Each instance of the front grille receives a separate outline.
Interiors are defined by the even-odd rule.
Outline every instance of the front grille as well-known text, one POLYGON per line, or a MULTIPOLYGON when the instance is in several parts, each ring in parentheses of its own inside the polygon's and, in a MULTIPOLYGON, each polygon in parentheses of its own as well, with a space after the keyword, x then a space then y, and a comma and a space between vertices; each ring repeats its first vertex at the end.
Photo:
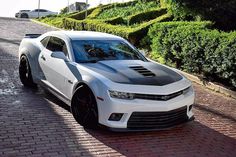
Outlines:
POLYGON ((187 106, 185 106, 177 109, 165 112, 133 112, 129 119, 127 124, 127 128, 132 129, 161 129, 171 127, 182 123, 188 120, 187 111, 187 106))
POLYGON ((139 94, 135 93, 134 96, 134 98, 139 99, 155 100, 160 101, 166 101, 176 97, 183 94, 185 92, 189 90, 191 88, 189 87, 186 88, 180 91, 167 95, 162 95, 146 94, 139 94))
POLYGON ((136 71, 142 75, 146 77, 151 77, 155 76, 155 74, 151 72, 151 71, 147 69, 142 66, 131 66, 130 68, 136 71))
POLYGON ((144 99, 151 100, 166 101, 176 97, 184 93, 182 92, 185 90, 180 90, 182 91, 177 92, 167 95, 160 95, 144 94, 135 94, 135 95, 134 97, 138 99, 144 99))

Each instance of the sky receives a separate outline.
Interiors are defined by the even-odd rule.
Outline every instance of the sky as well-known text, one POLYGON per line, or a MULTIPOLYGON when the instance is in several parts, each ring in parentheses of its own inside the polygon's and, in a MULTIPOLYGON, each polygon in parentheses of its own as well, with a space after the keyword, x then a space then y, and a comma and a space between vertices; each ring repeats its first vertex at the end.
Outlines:
MULTIPOLYGON (((15 13, 19 11, 20 10, 30 10, 37 9, 38 7, 38 2, 39 0, 0 0, 0 17, 14 17, 15 13)), ((69 1, 70 4, 76 2, 86 2, 86 0, 44 0, 40 0, 41 4, 40 6, 41 6, 40 8, 58 12, 60 12, 60 10, 68 5, 68 1, 69 1)), ((101 3, 104 4, 106 4, 110 2, 120 2, 129 1, 127 0, 87 0, 91 7, 96 6, 101 3)))

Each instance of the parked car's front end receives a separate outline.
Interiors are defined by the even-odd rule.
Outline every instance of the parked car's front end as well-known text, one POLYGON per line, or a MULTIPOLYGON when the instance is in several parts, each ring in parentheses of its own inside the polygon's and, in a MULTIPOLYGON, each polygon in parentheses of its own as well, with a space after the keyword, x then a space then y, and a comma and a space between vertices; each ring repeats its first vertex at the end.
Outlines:
POLYGON ((150 62, 134 61, 126 60, 128 61, 102 61, 97 63, 87 64, 83 65, 90 71, 91 69, 93 76, 101 80, 98 88, 94 88, 93 92, 97 97, 99 116, 99 123, 116 131, 129 130, 139 130, 162 129, 171 127, 194 119, 192 110, 192 106, 194 103, 194 91, 190 81, 181 75, 167 67, 150 62))

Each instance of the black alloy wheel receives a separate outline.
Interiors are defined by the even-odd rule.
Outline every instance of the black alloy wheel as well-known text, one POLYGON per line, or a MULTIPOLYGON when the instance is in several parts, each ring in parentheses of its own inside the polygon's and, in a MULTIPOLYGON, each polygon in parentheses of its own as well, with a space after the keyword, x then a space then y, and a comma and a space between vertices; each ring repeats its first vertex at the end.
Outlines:
POLYGON ((72 113, 75 119, 78 123, 86 128, 94 129, 97 128, 98 124, 98 113, 97 104, 94 96, 91 90, 87 87, 83 85, 81 85, 81 86, 77 88, 72 99, 71 108, 72 113))
POLYGON ((23 85, 27 87, 34 87, 34 88, 38 86, 33 82, 31 71, 31 70, 28 60, 26 56, 22 56, 20 60, 19 71, 19 73, 20 79, 23 85))

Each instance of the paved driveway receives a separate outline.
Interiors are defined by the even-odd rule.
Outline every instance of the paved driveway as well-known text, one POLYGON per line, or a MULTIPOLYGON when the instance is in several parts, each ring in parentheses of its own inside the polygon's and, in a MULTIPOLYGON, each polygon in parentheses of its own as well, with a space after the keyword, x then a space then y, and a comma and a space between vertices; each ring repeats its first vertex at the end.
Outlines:
POLYGON ((205 89, 198 85, 194 84, 197 98, 194 111, 195 111, 196 120, 186 125, 163 131, 132 133, 115 133, 102 130, 92 131, 94 130, 85 130, 80 125, 76 123, 69 111, 69 107, 53 96, 44 92, 40 89, 34 90, 23 88, 18 77, 18 63, 17 56, 19 44, 25 33, 43 33, 52 29, 27 21, 7 19, 0 19, 0 157, 17 156, 89 156, 163 156, 187 156, 189 157, 194 156, 231 157, 236 156, 236 100, 224 97, 205 89))

